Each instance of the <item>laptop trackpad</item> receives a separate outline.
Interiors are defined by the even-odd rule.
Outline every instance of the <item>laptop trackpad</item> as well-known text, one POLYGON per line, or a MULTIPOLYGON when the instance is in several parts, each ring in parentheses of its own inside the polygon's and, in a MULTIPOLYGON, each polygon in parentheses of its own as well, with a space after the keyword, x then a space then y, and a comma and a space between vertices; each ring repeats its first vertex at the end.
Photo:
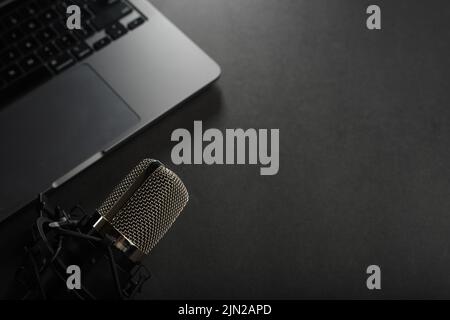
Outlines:
POLYGON ((0 112, 0 145, 2 149, 0 164, 0 220, 4 219, 7 212, 30 201, 40 192, 49 188, 53 182, 105 148, 139 121, 138 117, 127 105, 97 74, 89 65, 83 65, 61 75, 0 112))

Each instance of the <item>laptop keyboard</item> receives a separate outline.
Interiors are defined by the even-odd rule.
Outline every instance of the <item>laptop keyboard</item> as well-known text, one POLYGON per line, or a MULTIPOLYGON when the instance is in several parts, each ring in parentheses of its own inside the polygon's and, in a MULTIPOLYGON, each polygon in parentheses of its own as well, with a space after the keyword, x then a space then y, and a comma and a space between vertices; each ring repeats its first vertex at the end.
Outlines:
POLYGON ((44 82, 89 56, 93 53, 102 49, 144 23, 147 19, 128 2, 123 0, 34 0, 26 1, 20 0, 20 6, 13 8, 7 8, 8 12, 0 17, 0 106, 44 82), (81 11, 82 29, 69 31, 66 25, 66 8, 73 4, 80 5, 81 11))

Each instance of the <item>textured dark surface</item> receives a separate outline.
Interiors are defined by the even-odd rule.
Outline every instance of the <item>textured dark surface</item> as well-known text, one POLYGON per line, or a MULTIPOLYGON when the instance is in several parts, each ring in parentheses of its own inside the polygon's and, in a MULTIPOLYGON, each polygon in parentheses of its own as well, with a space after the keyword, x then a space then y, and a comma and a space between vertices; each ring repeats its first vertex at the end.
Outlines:
MULTIPOLYGON (((143 293, 145 298, 450 298, 450 133, 449 54, 450 6, 448 1, 422 1, 402 0, 376 1, 382 8, 383 31, 371 32, 365 28, 365 8, 373 2, 357 0, 252 0, 240 1, 218 0, 157 0, 154 4, 217 61, 223 69, 222 78, 212 87, 87 170, 56 192, 53 198, 68 206, 78 200, 89 209, 97 206, 120 179, 141 159, 149 157, 161 160, 179 175, 189 189, 190 201, 185 211, 146 261, 155 275, 143 293), (204 127, 231 128, 280 128, 280 173, 273 177, 260 177, 258 167, 236 166, 171 166, 170 133, 178 127, 192 128, 193 120, 204 120, 204 127), (382 267, 382 291, 370 293, 365 286, 365 269, 372 263, 382 267)), ((2 255, 0 295, 9 283, 25 233, 23 226, 32 219, 23 212, 0 226, 2 255)))

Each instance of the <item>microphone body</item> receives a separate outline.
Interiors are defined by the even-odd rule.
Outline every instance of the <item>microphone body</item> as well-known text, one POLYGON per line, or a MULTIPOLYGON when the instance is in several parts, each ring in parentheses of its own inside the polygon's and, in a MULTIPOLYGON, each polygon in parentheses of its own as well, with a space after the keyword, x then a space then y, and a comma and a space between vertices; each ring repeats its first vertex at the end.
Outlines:
POLYGON ((139 261, 152 250, 176 220, 188 201, 188 193, 184 185, 177 175, 165 167, 158 160, 145 159, 138 164, 116 187, 103 203, 97 211, 101 216, 94 225, 94 229, 104 236, 112 239, 116 248, 124 253, 133 261, 139 261))

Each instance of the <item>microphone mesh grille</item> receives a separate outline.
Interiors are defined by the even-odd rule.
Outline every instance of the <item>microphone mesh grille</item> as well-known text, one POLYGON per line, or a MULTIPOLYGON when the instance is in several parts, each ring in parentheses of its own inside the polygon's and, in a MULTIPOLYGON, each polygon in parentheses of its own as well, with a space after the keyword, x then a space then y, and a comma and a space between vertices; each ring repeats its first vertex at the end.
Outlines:
MULTIPOLYGON (((151 251, 168 230, 177 218, 187 203, 189 197, 185 186, 178 176, 164 166, 160 166, 155 170, 137 190, 124 206, 110 221, 112 225, 124 236, 134 244, 138 249, 147 254, 151 251)), ((123 182, 138 175, 142 162, 124 180, 123 182), (135 171, 134 175, 130 175, 135 171)), ((128 184, 125 182, 123 188, 128 184)), ((108 203, 103 205, 107 207, 108 203)), ((148 167, 148 163, 144 168, 148 167)))
POLYGON ((142 174, 155 160, 149 159, 144 159, 136 166, 133 169, 114 189, 108 197, 98 209, 98 212, 109 221, 113 218, 112 214, 114 214, 111 210, 116 202, 120 199, 136 180, 138 176, 142 174))

